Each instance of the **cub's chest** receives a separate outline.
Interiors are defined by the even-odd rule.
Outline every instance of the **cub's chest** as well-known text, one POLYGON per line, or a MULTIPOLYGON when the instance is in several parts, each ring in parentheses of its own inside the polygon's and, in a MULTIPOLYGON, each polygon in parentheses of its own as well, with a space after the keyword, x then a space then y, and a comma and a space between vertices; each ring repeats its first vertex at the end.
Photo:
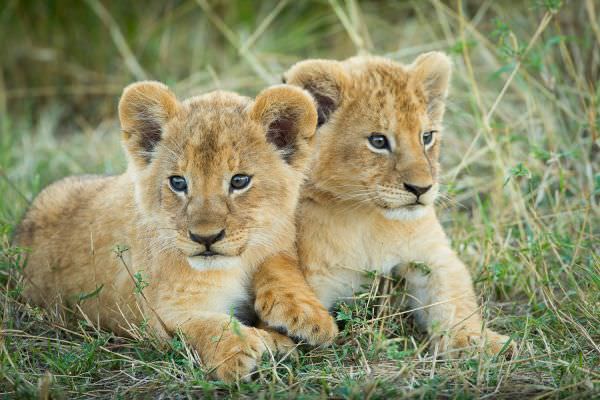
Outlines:
POLYGON ((246 275, 237 275, 214 283, 207 294, 211 299, 207 301, 212 303, 213 310, 218 310, 219 312, 234 316, 243 323, 247 325, 254 325, 257 319, 253 306, 254 300, 254 296, 251 289, 251 281, 246 275))
POLYGON ((397 266, 410 262, 411 234, 401 229, 393 229, 394 227, 376 225, 365 223, 348 223, 344 225, 339 225, 330 232, 330 236, 335 242, 336 246, 329 246, 329 249, 336 248, 335 252, 327 251, 330 258, 330 263, 338 267, 344 267, 360 271, 375 271, 385 274, 389 273, 397 266))
POLYGON ((407 263, 409 258, 407 256, 409 245, 409 238, 403 237, 399 235, 389 235, 385 236, 380 232, 373 231, 362 236, 362 254, 364 255, 362 261, 362 269, 376 271, 383 274, 388 274, 397 266, 407 263))
POLYGON ((189 308, 191 312, 202 312, 223 314, 234 316, 245 324, 253 324, 256 319, 253 308, 253 296, 251 288, 251 280, 247 272, 239 269, 235 270, 223 270, 197 271, 188 267, 179 269, 176 273, 162 274, 161 284, 156 288, 159 299, 168 304, 175 302, 185 308, 189 308))

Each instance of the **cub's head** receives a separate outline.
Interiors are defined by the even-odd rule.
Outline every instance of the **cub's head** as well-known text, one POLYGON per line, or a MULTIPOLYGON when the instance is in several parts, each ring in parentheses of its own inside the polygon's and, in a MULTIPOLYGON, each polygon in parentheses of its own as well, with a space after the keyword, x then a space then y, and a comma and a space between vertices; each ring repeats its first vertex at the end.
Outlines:
POLYGON ((312 145, 317 118, 315 103, 307 92, 296 87, 283 85, 266 89, 254 100, 227 92, 214 92, 180 102, 165 85, 155 82, 142 82, 127 86, 118 105, 124 145, 129 161, 129 176, 133 176, 136 204, 142 216, 141 224, 153 233, 148 235, 152 246, 167 251, 174 251, 186 257, 190 265, 197 269, 213 269, 233 267, 256 262, 294 240, 293 221, 294 211, 312 145))
POLYGON ((406 66, 380 57, 355 57, 342 62, 326 60, 309 60, 298 63, 285 73, 284 82, 302 87, 311 93, 318 104, 318 156, 310 176, 311 183, 317 190, 328 193, 335 199, 377 209, 390 219, 415 219, 424 215, 427 207, 432 205, 438 192, 438 160, 445 100, 451 72, 450 59, 442 53, 434 52, 420 55, 412 64, 406 66))

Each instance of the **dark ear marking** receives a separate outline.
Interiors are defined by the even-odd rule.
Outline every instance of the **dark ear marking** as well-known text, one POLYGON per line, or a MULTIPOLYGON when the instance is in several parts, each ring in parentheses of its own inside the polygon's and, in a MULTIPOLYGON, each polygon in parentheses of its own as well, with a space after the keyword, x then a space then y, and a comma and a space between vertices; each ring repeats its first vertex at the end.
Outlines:
POLYGON ((143 167, 152 161, 152 153, 162 138, 165 124, 177 113, 178 103, 172 92, 164 85, 158 82, 146 81, 132 84, 125 88, 119 103, 119 115, 122 128, 124 143, 127 150, 136 164, 143 167))
POLYGON ((347 85, 349 78, 346 72, 338 61, 328 60, 306 60, 296 64, 284 74, 287 79, 287 83, 301 87, 308 91, 313 97, 317 105, 317 111, 318 115, 317 128, 326 123, 339 106, 342 101, 344 89, 347 85))
POLYGON ((286 115, 282 115, 269 124, 267 131, 267 140, 271 143, 275 145, 278 149, 282 150, 282 156, 285 161, 289 163, 295 151, 295 147, 297 132, 295 125, 295 118, 291 118, 286 115))
POLYGON ((159 120, 150 116, 144 109, 138 109, 137 113, 139 117, 136 127, 134 128, 135 132, 127 132, 131 135, 133 133, 135 138, 133 140, 137 141, 139 147, 142 151, 141 155, 145 161, 149 163, 151 160, 151 154, 161 139, 163 131, 163 128, 159 120))
POLYGON ((145 132, 140 138, 141 143, 140 144, 142 148, 146 151, 151 152, 155 147, 157 143, 161 140, 162 132, 162 127, 157 123, 153 123, 156 121, 148 121, 143 128, 145 132))
POLYGON ((316 105, 313 99, 305 90, 289 85, 280 85, 263 90, 257 97, 250 110, 251 118, 263 126, 266 141, 274 146, 284 161, 295 168, 305 168, 309 157, 309 151, 313 141, 317 119, 316 105))
POLYGON ((314 88, 308 86, 304 89, 311 93, 317 104, 317 114, 318 112, 317 128, 323 125, 329 118, 331 114, 335 111, 336 107, 335 101, 331 98, 317 92, 314 88))

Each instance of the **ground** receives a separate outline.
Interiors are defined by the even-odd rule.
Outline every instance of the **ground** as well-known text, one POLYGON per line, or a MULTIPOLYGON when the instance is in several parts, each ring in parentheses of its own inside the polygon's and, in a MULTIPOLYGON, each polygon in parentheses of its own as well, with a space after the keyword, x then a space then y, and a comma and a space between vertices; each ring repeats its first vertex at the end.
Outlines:
POLYGON ((206 397, 465 398, 600 398, 600 146, 598 129, 600 122, 600 3, 594 0, 480 1, 267 1, 259 3, 240 1, 103 2, 92 0, 76 3, 54 0, 43 2, 7 1, 0 11, 0 287, 0 395, 7 398, 148 397, 206 397), (404 295, 402 283, 377 276, 353 306, 342 305, 337 318, 346 325, 336 345, 325 349, 301 348, 300 357, 276 362, 266 359, 252 382, 227 385, 209 379, 183 337, 161 344, 140 326, 139 338, 121 338, 97 329, 84 319, 28 306, 21 297, 17 261, 24 250, 10 247, 10 235, 32 198, 48 183, 70 174, 121 172, 124 166, 115 108, 121 89, 132 81, 149 78, 167 82, 181 98, 220 87, 254 95, 265 85, 278 82, 282 72, 294 62, 307 57, 342 58, 367 51, 408 63, 422 52, 436 49, 450 53, 455 67, 448 109, 442 159, 444 188, 438 211, 457 251, 471 269, 486 319, 493 329, 513 336, 518 352, 509 360, 478 355, 462 360, 435 360, 428 348, 427 337, 415 327, 409 313, 397 303, 404 295))

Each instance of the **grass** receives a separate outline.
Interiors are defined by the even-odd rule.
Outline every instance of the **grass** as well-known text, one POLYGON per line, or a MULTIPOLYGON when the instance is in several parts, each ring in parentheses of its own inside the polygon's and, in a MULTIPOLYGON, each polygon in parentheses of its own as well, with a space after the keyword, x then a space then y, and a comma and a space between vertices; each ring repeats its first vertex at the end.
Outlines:
POLYGON ((593 0, 483 1, 279 1, 251 2, 185 1, 155 2, 31 2, 8 0, 0 11, 0 316, 0 393, 5 398, 148 397, 213 397, 458 398, 600 398, 600 85, 600 5, 593 0), (352 306, 342 305, 337 318, 346 323, 337 345, 326 349, 302 349, 301 358, 275 363, 265 360, 253 382, 228 385, 209 380, 183 337, 162 344, 142 332, 138 338, 120 338, 89 325, 85 320, 31 307, 20 298, 17 264, 22 249, 10 248, 9 236, 32 198, 47 184, 69 174, 122 172, 124 165, 115 117, 118 94, 127 83, 147 77, 167 82, 182 97, 218 88, 235 90, 251 95, 278 78, 291 63, 306 57, 342 58, 369 51, 408 63, 421 52, 436 49, 448 51, 456 66, 446 119, 446 138, 442 158, 445 195, 439 211, 454 246, 471 269, 487 320, 495 329, 513 335, 519 350, 511 360, 477 356, 464 360, 435 360, 427 350, 427 338, 395 303, 405 295, 401 282, 378 276, 352 306))

